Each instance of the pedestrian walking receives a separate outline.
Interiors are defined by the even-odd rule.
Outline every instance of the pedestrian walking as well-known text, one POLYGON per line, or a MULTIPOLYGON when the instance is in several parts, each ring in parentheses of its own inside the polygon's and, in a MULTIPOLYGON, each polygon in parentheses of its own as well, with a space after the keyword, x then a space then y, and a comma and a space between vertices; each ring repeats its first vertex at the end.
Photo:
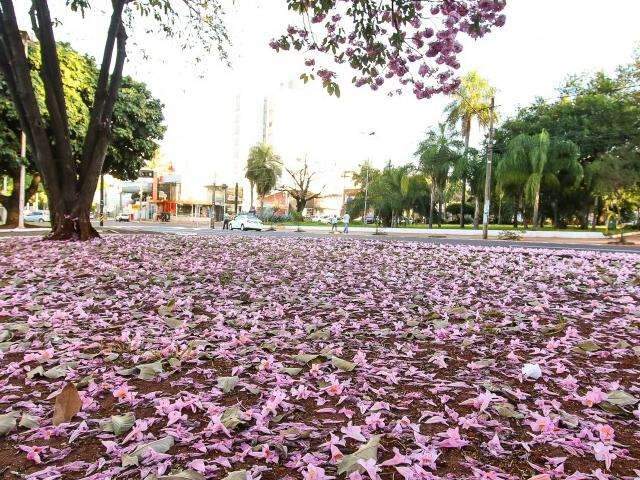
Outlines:
POLYGON ((334 214, 331 218, 330 220, 332 228, 331 231, 331 233, 337 233, 337 231, 338 219, 336 214, 334 214))
POLYGON ((225 212, 224 214, 223 221, 223 230, 225 229, 229 229, 229 226, 230 218, 229 214, 225 212))
POLYGON ((345 213, 343 217, 344 228, 343 233, 348 234, 349 230, 349 226, 350 216, 348 213, 345 213))

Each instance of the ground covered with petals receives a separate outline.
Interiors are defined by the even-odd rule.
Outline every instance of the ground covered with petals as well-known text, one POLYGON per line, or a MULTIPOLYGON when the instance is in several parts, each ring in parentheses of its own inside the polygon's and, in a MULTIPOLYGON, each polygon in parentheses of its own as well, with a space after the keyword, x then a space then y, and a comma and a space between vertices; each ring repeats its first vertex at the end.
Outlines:
POLYGON ((640 475, 640 255, 455 246, 343 239, 141 236, 122 235, 84 243, 52 243, 27 238, 0 241, 0 478, 42 479, 226 479, 230 480, 323 479, 633 479, 640 475), (80 410, 68 421, 53 425, 54 403, 78 390, 80 410))

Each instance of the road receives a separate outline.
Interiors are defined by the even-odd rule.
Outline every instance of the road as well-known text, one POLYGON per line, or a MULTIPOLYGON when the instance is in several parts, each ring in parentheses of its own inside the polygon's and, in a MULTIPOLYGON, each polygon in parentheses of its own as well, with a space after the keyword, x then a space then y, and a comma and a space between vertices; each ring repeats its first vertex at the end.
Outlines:
MULTIPOLYGON (((391 234, 384 235, 362 234, 349 234, 349 237, 354 238, 382 241, 407 241, 436 244, 491 246, 522 248, 535 248, 544 249, 593 251, 631 253, 640 254, 640 245, 621 246, 614 244, 574 243, 555 242, 551 239, 543 242, 490 240, 485 240, 470 238, 447 238, 429 237, 407 234, 391 234)), ((322 238, 331 235, 328 228, 326 233, 312 232, 280 231, 248 232, 221 230, 220 228, 212 229, 203 226, 199 227, 180 226, 169 224, 134 224, 110 223, 104 227, 106 232, 131 233, 151 233, 170 234, 186 236, 202 235, 206 236, 215 235, 281 237, 287 238, 296 237, 322 238)), ((344 234, 337 234, 336 237, 345 238, 344 234)))
MULTIPOLYGON (((563 250, 591 251, 617 253, 629 253, 640 254, 640 243, 637 236, 634 237, 636 245, 626 245, 583 242, 582 243, 549 239, 542 241, 524 241, 484 240, 477 238, 468 238, 437 237, 404 233, 400 234, 389 232, 385 235, 376 235, 372 233, 351 233, 347 237, 380 241, 407 241, 434 244, 487 246, 517 248, 529 248, 563 250)), ((216 229, 210 229, 203 224, 199 226, 177 225, 170 223, 122 223, 110 221, 104 227, 98 229, 104 233, 141 234, 170 234, 182 236, 190 236, 199 235, 208 236, 212 235, 280 237, 287 238, 296 237, 319 238, 327 237, 330 233, 329 229, 325 232, 318 232, 285 230, 257 232, 247 232, 222 230, 218 225, 216 229)), ((0 230, 0 239, 15 236, 42 236, 46 234, 46 228, 33 228, 21 232, 0 230)), ((346 238, 344 234, 335 234, 339 238, 346 238)))

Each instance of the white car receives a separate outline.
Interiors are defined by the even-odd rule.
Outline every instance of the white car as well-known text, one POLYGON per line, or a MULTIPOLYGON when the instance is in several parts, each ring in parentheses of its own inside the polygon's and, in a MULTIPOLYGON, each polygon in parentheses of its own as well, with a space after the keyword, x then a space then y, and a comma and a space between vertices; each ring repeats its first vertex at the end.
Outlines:
POLYGON ((49 222, 50 220, 50 216, 48 212, 42 211, 33 211, 24 215, 24 222, 40 223, 49 222))
POLYGON ((238 229, 243 230, 255 230, 260 231, 264 229, 264 225, 260 219, 254 216, 250 215, 241 215, 243 214, 235 216, 237 217, 229 222, 229 229, 233 230, 238 229))
POLYGON ((117 215, 115 219, 118 222, 129 222, 130 220, 130 215, 127 213, 121 213, 117 215))

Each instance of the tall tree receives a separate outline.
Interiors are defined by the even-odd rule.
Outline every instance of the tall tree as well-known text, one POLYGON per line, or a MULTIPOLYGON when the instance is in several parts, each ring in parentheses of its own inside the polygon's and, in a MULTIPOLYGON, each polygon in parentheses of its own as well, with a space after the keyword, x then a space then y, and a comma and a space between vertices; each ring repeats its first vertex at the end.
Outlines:
POLYGON ((484 199, 484 195, 486 168, 486 162, 484 157, 480 155, 478 151, 470 148, 465 156, 468 163, 468 181, 471 194, 474 200, 473 228, 478 229, 480 224, 481 212, 481 204, 484 199))
POLYGON ((540 189, 543 175, 547 161, 550 140, 548 132, 543 131, 537 135, 519 135, 509 142, 506 158, 500 164, 500 174, 505 182, 511 181, 523 183, 522 187, 527 201, 533 208, 532 222, 534 227, 538 225, 538 216, 540 201, 540 189))
POLYGON ((573 189, 578 187, 583 177, 583 168, 579 161, 580 151, 576 144, 568 140, 552 137, 550 143, 548 157, 543 176, 541 189, 550 202, 553 215, 553 221, 554 227, 559 227, 559 205, 563 189, 573 189))
POLYGON ((251 147, 247 161, 245 176, 250 181, 251 191, 251 207, 254 208, 253 199, 253 190, 255 189, 260 199, 262 210, 264 201, 264 197, 276 187, 278 179, 282 174, 282 162, 271 146, 264 143, 251 147))
MULTIPOLYGON (((619 224, 622 214, 622 207, 625 200, 629 199, 636 204, 636 208, 640 208, 640 148, 630 143, 614 149, 589 165, 586 174, 593 182, 595 192, 605 199, 607 209, 614 212, 619 224)), ((621 231, 621 242, 623 237, 621 231)))
POLYGON ((455 164, 458 160, 461 144, 455 133, 448 128, 447 124, 441 123, 438 127, 427 132, 426 137, 419 145, 415 153, 418 158, 420 168, 424 175, 429 179, 430 183, 429 222, 429 228, 433 228, 434 210, 435 201, 437 195, 442 195, 450 172, 455 164))
MULTIPOLYGON (((175 38, 188 39, 197 38, 207 44, 224 44, 226 36, 222 22, 220 4, 215 0, 184 0, 178 3, 167 0, 146 1, 140 0, 113 0, 102 61, 99 71, 87 128, 83 136, 82 154, 78 163, 72 152, 70 125, 54 28, 55 24, 47 0, 33 0, 29 6, 32 29, 40 44, 41 64, 39 71, 44 89, 45 107, 39 106, 24 46, 25 39, 19 28, 14 4, 23 5, 12 0, 0 0, 0 67, 14 103, 34 161, 43 179, 50 206, 52 221, 51 239, 90 239, 98 235, 90 224, 89 211, 112 137, 112 124, 114 109, 121 86, 127 51, 127 32, 124 20, 126 15, 128 26, 136 17, 145 16, 151 18, 162 32, 175 38), (45 112, 48 117, 49 134, 44 120, 45 112), (185 21, 178 25, 181 18, 185 21)), ((66 5, 74 11, 88 12, 92 4, 91 0, 67 0, 66 5)))
MULTIPOLYGON (((114 108, 112 142, 107 151, 103 171, 123 180, 136 179, 140 168, 155 155, 165 131, 161 102, 153 97, 145 85, 125 75, 119 97, 114 108)), ((98 71, 93 59, 75 51, 67 44, 59 43, 58 51, 69 120, 70 142, 73 156, 78 164, 81 158, 84 133, 88 125, 91 103, 98 71)), ((21 130, 17 112, 11 100, 6 82, 0 77, 0 154, 0 173, 6 174, 12 179, 13 189, 10 195, 0 197, 0 202, 8 210, 7 225, 18 225, 19 171, 21 160, 18 155, 21 130)), ((25 196, 27 201, 38 189, 41 178, 30 150, 25 163, 31 180, 25 196)), ((32 69, 32 79, 39 104, 45 105, 43 84, 32 69)), ((35 70, 40 68, 39 44, 30 47, 30 61, 35 70)))
POLYGON ((454 100, 446 107, 447 121, 454 126, 460 123, 462 135, 464 139, 465 150, 458 168, 461 174, 460 179, 462 186, 460 213, 460 227, 464 229, 464 207, 466 199, 467 180, 468 176, 467 171, 472 161, 468 154, 470 137, 474 120, 482 128, 489 126, 491 114, 490 103, 496 89, 490 86, 489 82, 473 70, 462 78, 460 87, 453 94, 454 100))

